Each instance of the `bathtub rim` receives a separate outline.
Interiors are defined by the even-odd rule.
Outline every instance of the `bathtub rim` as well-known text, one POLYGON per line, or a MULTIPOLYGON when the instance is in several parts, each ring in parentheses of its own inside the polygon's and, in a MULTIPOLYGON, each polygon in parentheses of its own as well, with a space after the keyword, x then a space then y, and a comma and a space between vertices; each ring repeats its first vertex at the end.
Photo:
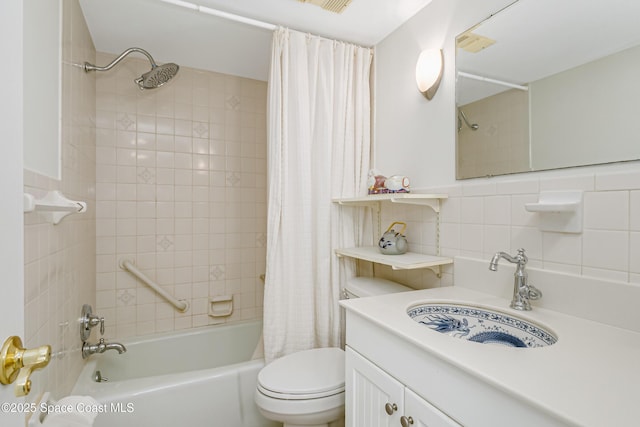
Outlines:
POLYGON ((202 335, 214 329, 233 329, 252 324, 260 324, 260 329, 262 332, 262 325, 263 321, 259 319, 252 320, 245 320, 211 325, 207 325, 186 329, 169 331, 137 336, 126 337, 121 340, 114 338, 105 339, 106 342, 113 342, 117 340, 123 344, 133 346, 144 343, 153 342, 175 337, 182 337, 202 335))

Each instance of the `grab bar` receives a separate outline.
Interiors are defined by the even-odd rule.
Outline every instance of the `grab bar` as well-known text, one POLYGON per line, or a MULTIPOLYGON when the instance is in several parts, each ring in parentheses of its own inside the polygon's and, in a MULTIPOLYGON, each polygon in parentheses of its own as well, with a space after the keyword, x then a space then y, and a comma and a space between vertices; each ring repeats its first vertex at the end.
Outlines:
POLYGON ((189 308, 189 303, 185 300, 178 300, 163 289, 156 283, 139 270, 132 261, 122 258, 119 262, 120 267, 124 270, 127 271, 151 288, 181 312, 186 312, 189 308))

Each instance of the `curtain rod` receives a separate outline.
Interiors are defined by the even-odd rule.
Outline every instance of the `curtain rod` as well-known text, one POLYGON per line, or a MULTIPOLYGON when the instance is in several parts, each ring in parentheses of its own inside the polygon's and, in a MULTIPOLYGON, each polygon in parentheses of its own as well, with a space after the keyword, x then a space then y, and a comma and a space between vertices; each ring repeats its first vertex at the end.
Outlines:
POLYGON ((230 13, 211 8, 205 6, 201 6, 191 2, 180 0, 159 0, 162 2, 178 6, 196 11, 202 13, 219 17, 253 26, 269 30, 273 30, 277 28, 276 25, 253 19, 230 13))
POLYGON ((476 75, 465 72, 459 71, 458 74, 459 76, 481 81, 492 83, 504 86, 513 88, 524 91, 529 91, 527 86, 511 83, 476 75))

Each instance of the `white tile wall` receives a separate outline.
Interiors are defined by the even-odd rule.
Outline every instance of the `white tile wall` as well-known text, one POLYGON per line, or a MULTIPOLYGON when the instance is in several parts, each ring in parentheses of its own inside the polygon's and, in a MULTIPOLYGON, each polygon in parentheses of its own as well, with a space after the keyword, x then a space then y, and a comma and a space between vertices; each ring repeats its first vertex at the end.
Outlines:
MULTIPOLYGON (((266 196, 266 82, 258 81, 182 67, 178 75, 168 84, 156 90, 140 91, 133 82, 134 78, 149 68, 148 61, 130 57, 110 72, 97 74, 97 246, 97 310, 106 318, 107 334, 115 338, 196 327, 219 322, 262 318, 263 285, 259 277, 265 270, 266 196), (133 258, 141 270, 178 298, 188 300, 192 307, 182 315, 145 286, 117 267, 121 257, 133 258), (230 318, 221 320, 208 317, 208 297, 233 294, 235 311, 230 318)), ((114 56, 98 53, 97 63, 109 63, 114 56)))
MULTIPOLYGON (((41 198, 49 190, 59 190, 69 198, 87 202, 88 211, 81 215, 69 215, 58 226, 47 223, 36 213, 25 214, 24 240, 25 248, 25 346, 31 347, 47 344, 52 345, 52 360, 46 368, 35 372, 32 377, 33 387, 28 399, 36 399, 42 391, 50 391, 56 399, 69 393, 83 365, 80 351, 81 345, 77 322, 83 303, 95 304, 95 283, 96 253, 95 222, 96 209, 95 198, 95 78, 71 64, 95 60, 95 50, 77 0, 63 1, 62 132, 62 179, 58 181, 24 170, 24 191, 41 198)), ((25 118, 37 123, 37 118, 25 118)))
MULTIPOLYGON (((627 172, 607 172, 603 167, 601 172, 585 173, 577 169, 575 175, 566 174, 560 177, 551 177, 546 174, 527 174, 518 179, 496 178, 482 182, 466 181, 445 188, 419 189, 420 192, 448 193, 450 197, 443 202, 440 218, 440 239, 441 253, 446 256, 464 255, 488 261, 495 251, 515 252, 520 247, 526 248, 531 265, 540 268, 640 284, 640 174, 633 168, 627 172), (539 214, 528 212, 524 209, 524 204, 537 201, 539 191, 576 189, 584 191, 584 231, 578 234, 543 232, 537 228, 539 214)), ((450 284, 454 280, 450 268, 445 268, 443 278, 439 280, 432 272, 426 271, 419 275, 413 274, 411 282, 406 274, 378 267, 375 274, 420 288, 450 284)), ((432 242, 425 242, 423 229, 433 230, 433 212, 428 208, 416 208, 424 210, 423 214, 431 222, 412 221, 406 230, 412 252, 434 253, 432 242)), ((406 221, 409 214, 395 206, 383 208, 383 225, 391 221, 406 221)))

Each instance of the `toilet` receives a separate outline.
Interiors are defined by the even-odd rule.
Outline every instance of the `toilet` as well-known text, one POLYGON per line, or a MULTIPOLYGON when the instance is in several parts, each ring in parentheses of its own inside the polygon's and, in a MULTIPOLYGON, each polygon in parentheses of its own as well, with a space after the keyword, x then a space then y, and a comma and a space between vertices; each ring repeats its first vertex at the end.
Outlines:
MULTIPOLYGON (((339 348, 318 348, 297 352, 280 358, 263 368, 258 375, 258 383, 255 395, 255 401, 261 413, 268 419, 283 423, 285 427, 336 427, 344 425, 345 378, 345 360, 344 351, 339 348)), ((377 278, 357 277, 349 280, 344 291, 348 299, 414 290, 397 283, 377 278)))

